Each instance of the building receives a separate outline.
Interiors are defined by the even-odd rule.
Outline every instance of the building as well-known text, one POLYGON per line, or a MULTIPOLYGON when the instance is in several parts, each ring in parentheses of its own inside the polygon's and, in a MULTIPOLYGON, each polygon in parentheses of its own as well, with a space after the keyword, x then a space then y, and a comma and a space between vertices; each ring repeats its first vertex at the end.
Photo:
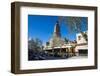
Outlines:
POLYGON ((81 55, 86 56, 88 55, 88 40, 87 42, 86 38, 83 37, 84 33, 86 35, 88 35, 87 32, 83 32, 83 36, 82 33, 80 33, 76 34, 76 38, 77 42, 75 50, 77 54, 77 55, 81 55))
POLYGON ((65 43, 67 42, 61 37, 60 28, 58 20, 55 25, 53 35, 47 43, 46 41, 46 45, 44 47, 45 52, 46 52, 53 55, 53 54, 56 55, 54 54, 58 55, 63 56, 71 55, 75 55, 75 47, 76 43, 69 42, 65 43))
POLYGON ((84 38, 86 34, 87 37, 87 32, 84 32, 76 34, 76 41, 68 41, 66 44, 66 42, 61 36, 59 22, 57 21, 55 25, 53 35, 47 43, 46 41, 46 45, 45 45, 43 50, 48 53, 53 55, 57 54, 55 55, 66 56, 74 56, 72 55, 76 56, 74 55, 81 56, 79 55, 83 56, 87 56, 88 54, 88 47, 87 43, 88 45, 86 38, 84 38))

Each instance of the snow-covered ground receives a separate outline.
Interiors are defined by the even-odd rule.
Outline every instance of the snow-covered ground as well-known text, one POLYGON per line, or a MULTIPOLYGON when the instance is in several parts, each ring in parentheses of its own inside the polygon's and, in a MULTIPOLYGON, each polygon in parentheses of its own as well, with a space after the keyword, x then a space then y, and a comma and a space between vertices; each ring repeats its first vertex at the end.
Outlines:
POLYGON ((74 56, 72 57, 67 58, 69 59, 77 59, 88 58, 88 56, 74 56))

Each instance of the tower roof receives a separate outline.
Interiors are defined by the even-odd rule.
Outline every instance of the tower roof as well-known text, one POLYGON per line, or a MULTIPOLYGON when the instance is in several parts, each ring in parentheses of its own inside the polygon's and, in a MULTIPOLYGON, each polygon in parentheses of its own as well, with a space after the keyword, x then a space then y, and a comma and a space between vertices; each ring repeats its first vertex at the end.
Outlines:
POLYGON ((60 29, 59 22, 57 21, 54 28, 54 35, 58 37, 61 37, 60 29))

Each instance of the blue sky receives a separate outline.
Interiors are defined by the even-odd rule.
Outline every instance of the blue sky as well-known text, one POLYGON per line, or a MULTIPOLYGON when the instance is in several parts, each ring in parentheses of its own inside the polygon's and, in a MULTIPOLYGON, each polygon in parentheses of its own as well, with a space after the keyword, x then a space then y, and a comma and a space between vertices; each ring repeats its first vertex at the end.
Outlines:
MULTIPOLYGON (((52 37, 54 29, 55 24, 58 18, 58 16, 50 16, 36 15, 28 15, 28 38, 35 38, 33 39, 38 38, 41 40, 42 40, 43 44, 46 42, 52 37)), ((60 26, 61 34, 62 38, 66 38, 65 37, 70 40, 72 40, 72 41, 76 39, 76 33, 69 33, 69 31, 67 30, 69 30, 67 26, 64 25, 66 24, 61 24, 60 26)), ((82 26, 83 29, 81 30, 86 31, 85 26, 86 28, 86 24, 83 23, 82 26)))

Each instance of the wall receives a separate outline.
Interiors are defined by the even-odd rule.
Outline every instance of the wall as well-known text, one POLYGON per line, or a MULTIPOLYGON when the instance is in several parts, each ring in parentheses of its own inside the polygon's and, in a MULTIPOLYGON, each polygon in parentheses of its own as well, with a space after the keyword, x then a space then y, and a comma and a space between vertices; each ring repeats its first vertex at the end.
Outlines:
POLYGON ((77 33, 79 34, 76 34, 77 44, 86 43, 87 42, 85 38, 83 37, 81 33, 77 33))
MULTIPOLYGON (((10 35, 11 37, 11 19, 10 10, 11 12, 10 8, 10 4, 12 1, 16 1, 14 0, 1 0, 0 3, 0 76, 15 76, 17 75, 15 75, 11 73, 10 72, 10 64, 11 56, 10 58, 11 52, 11 48, 9 47, 11 47, 10 43, 11 45, 10 35)), ((30 74, 22 74, 17 76, 54 76, 56 76, 54 75, 59 76, 95 76, 93 75, 98 76, 100 76, 99 73, 100 75, 100 59, 99 59, 98 66, 99 66, 98 70, 86 70, 76 71, 58 72, 46 73, 30 74)), ((98 6, 99 11, 98 16, 98 18, 99 16, 98 21, 100 21, 100 8, 99 3, 100 5, 100 0, 16 0, 19 1, 24 1, 37 2, 52 3, 63 4, 67 4, 71 5, 69 4, 80 5, 94 6, 98 6)), ((100 51, 99 51, 100 49, 98 48, 99 57, 100 58, 100 51)), ((100 34, 98 37, 99 40, 98 41, 99 44, 100 40, 100 34)), ((100 26, 98 26, 99 34, 100 32, 100 26)), ((100 22, 97 23, 100 24, 100 22)), ((100 44, 99 45, 100 47, 100 44)))

